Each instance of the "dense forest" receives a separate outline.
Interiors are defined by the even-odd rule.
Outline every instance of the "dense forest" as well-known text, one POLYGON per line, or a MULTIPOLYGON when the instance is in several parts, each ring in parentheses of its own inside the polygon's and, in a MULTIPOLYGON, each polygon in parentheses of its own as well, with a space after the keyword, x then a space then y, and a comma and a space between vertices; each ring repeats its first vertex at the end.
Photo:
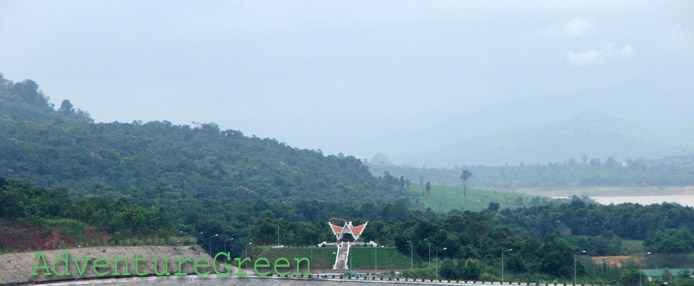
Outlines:
POLYGON ((276 140, 244 136, 240 131, 221 130, 213 122, 196 126, 174 125, 169 122, 94 123, 88 113, 74 108, 68 100, 64 100, 59 108, 53 107, 34 81, 28 80, 15 83, 0 76, 0 175, 12 179, 27 180, 40 186, 63 190, 74 197, 99 196, 119 199, 153 208, 163 208, 172 214, 179 233, 205 238, 208 233, 231 233, 238 237, 245 237, 254 219, 270 212, 275 216, 297 221, 326 221, 335 214, 350 215, 329 203, 323 212, 311 213, 310 201, 332 202, 345 197, 340 203, 354 204, 368 202, 392 201, 405 196, 406 181, 390 176, 374 177, 361 161, 351 156, 325 155, 319 150, 305 150, 290 147, 276 140))
POLYGON ((324 156, 320 150, 305 150, 290 147, 275 140, 244 136, 240 131, 222 130, 214 123, 200 124, 195 127, 184 125, 174 125, 169 122, 93 123, 86 112, 76 110, 66 99, 56 111, 48 104, 47 97, 38 90, 38 85, 31 80, 15 83, 0 77, 0 110, 3 114, 0 119, 0 175, 11 178, 28 179, 42 186, 64 187, 75 194, 105 194, 111 192, 121 193, 143 200, 150 197, 152 193, 172 195, 183 192, 200 197, 227 197, 237 199, 274 199, 291 200, 301 198, 327 199, 342 195, 371 201, 398 196, 399 183, 373 177, 361 161, 351 156, 335 155, 324 156))
MULTIPOLYGON (((409 254, 411 241, 418 267, 407 275, 430 277, 434 275, 434 270, 428 262, 429 249, 438 250, 441 261, 441 275, 446 278, 500 280, 500 252, 505 251, 506 277, 516 281, 569 281, 573 274, 573 256, 577 253, 584 256, 576 262, 580 281, 595 283, 629 284, 638 281, 637 265, 628 263, 622 268, 599 265, 585 256, 623 255, 636 257, 645 252, 653 253, 644 263, 646 268, 676 268, 693 264, 690 255, 694 249, 694 209, 674 204, 665 204, 645 206, 635 204, 601 205, 576 197, 569 202, 554 203, 537 207, 501 210, 495 202, 482 212, 452 211, 446 214, 407 209, 407 202, 399 201, 381 206, 369 204, 356 208, 313 202, 291 208, 308 212, 306 218, 312 217, 316 214, 334 211, 336 215, 351 213, 355 223, 370 222, 362 237, 364 241, 373 240, 383 245, 393 245, 404 254, 409 254)), ((329 240, 331 235, 326 226, 319 221, 294 222, 273 218, 267 210, 254 224, 250 235, 261 243, 272 244, 276 238, 278 225, 282 230, 282 244, 304 246, 306 241, 329 240)), ((686 286, 693 281, 678 281, 686 286)))
MULTIPOLYGON (((325 221, 351 220, 357 223, 370 221, 362 238, 395 247, 408 256, 412 243, 418 267, 410 275, 431 277, 434 273, 428 260, 431 249, 440 253, 442 277, 454 279, 500 279, 500 256, 504 251, 507 274, 524 281, 566 279, 573 274, 573 255, 584 249, 588 255, 632 254, 636 251, 684 255, 693 251, 694 209, 671 204, 644 206, 629 204, 604 206, 576 197, 569 201, 515 209, 502 209, 494 202, 481 212, 459 211, 437 213, 414 202, 410 196, 408 177, 373 176, 367 166, 353 156, 325 155, 318 150, 304 150, 290 147, 275 140, 244 136, 240 131, 222 130, 212 122, 193 127, 166 122, 94 123, 87 112, 76 109, 66 100, 57 108, 51 105, 32 80, 15 83, 0 77, 0 175, 9 179, 0 179, 0 223, 4 226, 28 224, 36 227, 78 233, 91 229, 103 231, 116 238, 145 237, 195 236, 200 244, 211 245, 212 252, 221 250, 230 238, 236 238, 228 247, 233 254, 240 254, 245 246, 274 244, 279 237, 281 245, 305 246, 334 239, 325 221), (624 247, 626 240, 643 242, 636 248, 624 247)), ((633 283, 633 268, 594 272, 590 262, 582 259, 577 268, 583 282, 633 283)), ((473 169, 474 179, 480 174, 473 169)))
POLYGON ((97 240, 95 244, 116 243, 120 240, 131 238, 165 238, 173 234, 174 230, 172 218, 162 209, 152 209, 130 204, 124 200, 115 200, 107 198, 88 197, 77 199, 70 198, 62 192, 34 186, 28 183, 0 178, 0 230, 3 234, 0 240, 0 250, 31 249, 32 240, 40 240, 47 235, 41 231, 50 232, 58 231, 62 236, 60 240, 84 244, 97 240), (105 231, 108 238, 105 242, 102 237, 87 237, 86 233, 105 231), (36 230, 35 234, 30 232, 36 230))

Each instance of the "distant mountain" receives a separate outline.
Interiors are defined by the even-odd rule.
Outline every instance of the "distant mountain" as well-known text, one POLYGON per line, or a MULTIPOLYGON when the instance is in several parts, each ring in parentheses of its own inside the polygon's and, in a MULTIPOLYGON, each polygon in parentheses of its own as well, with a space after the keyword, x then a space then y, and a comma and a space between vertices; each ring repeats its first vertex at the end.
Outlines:
POLYGON ((381 153, 377 153, 369 162, 370 164, 375 165, 392 165, 392 163, 385 155, 381 153))
POLYGON ((582 113, 565 121, 516 129, 509 129, 490 135, 477 137, 460 142, 441 149, 413 156, 405 163, 415 166, 425 165, 429 166, 480 165, 511 165, 562 162, 568 159, 581 160, 583 156, 605 159, 611 157, 618 160, 635 159, 642 157, 658 157, 689 153, 693 150, 688 146, 674 143, 636 125, 602 113, 582 113))
MULTIPOLYGON (((643 74, 623 79, 605 80, 604 84, 589 88, 580 87, 560 93, 549 92, 545 94, 519 94, 510 99, 497 101, 479 109, 458 114, 440 122, 421 123, 423 127, 413 127, 397 136, 377 139, 384 146, 372 152, 382 152, 396 165, 403 165, 435 167, 452 167, 456 164, 485 164, 544 163, 580 157, 584 153, 591 157, 611 156, 616 159, 623 156, 652 158, 664 155, 679 155, 694 149, 694 114, 691 110, 694 100, 691 94, 691 72, 686 69, 655 79, 643 74), (548 143, 562 143, 556 136, 567 138, 567 134, 560 135, 550 134, 546 128, 556 128, 563 132, 573 129, 571 121, 578 119, 612 127, 608 129, 580 130, 591 133, 610 149, 596 148, 597 142, 574 142, 568 137, 566 144, 549 144, 549 149, 532 150, 531 145, 540 148, 549 142, 532 142, 541 138, 555 140, 548 143), (608 141, 609 136, 600 132, 615 133, 614 141, 608 141), (442 150, 453 151, 450 158, 442 150), (672 151, 672 154, 662 154, 661 150, 672 151), (565 129, 556 125, 568 124, 565 129), (520 156, 525 152, 529 156, 520 156)), ((574 134, 578 138, 592 138, 586 134, 574 134)))

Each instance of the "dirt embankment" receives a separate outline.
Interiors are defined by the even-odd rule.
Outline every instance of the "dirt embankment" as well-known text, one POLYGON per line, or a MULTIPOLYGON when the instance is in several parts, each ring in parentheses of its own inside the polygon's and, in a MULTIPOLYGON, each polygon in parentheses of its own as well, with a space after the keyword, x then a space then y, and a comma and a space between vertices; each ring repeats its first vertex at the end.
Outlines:
MULTIPOLYGON (((167 271, 172 274, 179 271, 179 262, 174 258, 189 258, 193 260, 181 264, 181 273, 194 274, 193 264, 196 259, 204 257, 212 262, 212 258, 199 246, 125 246, 123 247, 97 247, 15 253, 0 254, 0 284, 16 284, 42 281, 97 277, 94 271, 94 259, 103 258, 108 261, 109 267, 97 269, 98 271, 110 273, 106 276, 111 276, 114 271, 114 258, 127 258, 128 264, 126 270, 122 261, 118 263, 118 273, 123 274, 127 271, 132 276, 136 276, 134 261, 136 253, 140 258, 144 258, 148 260, 139 262, 138 269, 140 273, 154 273, 154 264, 152 258, 157 258, 157 268, 159 272, 167 271), (46 271, 42 269, 37 270, 38 275, 31 275, 36 265, 43 266, 42 262, 34 252, 42 252, 45 257, 46 265, 52 274, 51 276, 44 275, 46 271), (56 258, 66 259, 63 251, 67 251, 69 262, 68 272, 72 275, 57 275, 57 273, 63 273, 65 269, 65 264, 56 258), (167 258, 167 267, 164 267, 163 258, 167 258), (58 261, 53 271, 53 261, 58 261), (83 270, 83 274, 79 274, 79 269, 83 270), (77 260, 77 266, 73 259, 77 260)), ((210 267, 197 269, 201 271, 215 271, 210 267)))
POLYGON ((69 236, 63 234, 57 231, 52 231, 44 230, 28 224, 24 224, 4 225, 0 220, 0 249, 8 250, 27 249, 38 249, 43 250, 63 248, 76 247, 80 244, 88 243, 107 244, 111 236, 106 232, 101 232, 91 229, 87 229, 81 239, 77 237, 69 236))
POLYGON ((628 263, 640 263, 643 259, 643 257, 624 256, 595 256, 590 258, 596 263, 600 263, 607 264, 611 266, 615 266, 620 267, 625 264, 628 263))

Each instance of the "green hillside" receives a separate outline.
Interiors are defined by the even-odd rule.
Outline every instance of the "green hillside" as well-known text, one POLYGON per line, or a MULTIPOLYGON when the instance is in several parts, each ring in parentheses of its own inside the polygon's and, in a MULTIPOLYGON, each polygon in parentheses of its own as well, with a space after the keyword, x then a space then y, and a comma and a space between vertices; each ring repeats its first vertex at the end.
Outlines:
POLYGON ((221 130, 216 124, 178 125, 165 121, 122 123, 95 123, 86 112, 76 109, 67 99, 57 108, 51 105, 36 83, 30 80, 15 83, 0 76, 0 176, 29 181, 42 187, 53 188, 72 197, 109 197, 154 208, 161 208, 173 214, 173 223, 179 234, 196 236, 200 243, 212 243, 214 249, 222 249, 224 240, 209 238, 212 234, 265 244, 274 242, 275 226, 281 218, 287 229, 284 241, 297 245, 329 239, 330 233, 323 224, 332 217, 351 218, 364 203, 371 203, 363 213, 365 218, 373 220, 391 214, 400 220, 408 218, 407 209, 413 204, 405 199, 396 207, 381 211, 373 205, 388 207, 388 202, 407 197, 404 182, 391 176, 374 177, 358 158, 341 155, 324 155, 321 151, 294 148, 276 140, 245 136, 241 131, 221 130), (342 196, 355 199, 337 202, 342 196))
POLYGON ((153 195, 161 197, 179 197, 183 193, 201 197, 223 197, 237 199, 269 199, 292 200, 306 198, 323 200, 345 195, 371 201, 394 197, 396 187, 371 175, 367 167, 356 157, 339 155, 325 155, 319 150, 308 150, 293 148, 276 140, 245 136, 242 132, 234 130, 222 130, 214 123, 199 124, 195 126, 177 125, 165 121, 122 123, 93 123, 88 114, 75 109, 66 99, 58 110, 49 105, 46 97, 38 89, 38 85, 31 80, 15 83, 0 77, 0 176, 29 180, 45 187, 64 188, 77 195, 116 193, 154 204, 153 195))

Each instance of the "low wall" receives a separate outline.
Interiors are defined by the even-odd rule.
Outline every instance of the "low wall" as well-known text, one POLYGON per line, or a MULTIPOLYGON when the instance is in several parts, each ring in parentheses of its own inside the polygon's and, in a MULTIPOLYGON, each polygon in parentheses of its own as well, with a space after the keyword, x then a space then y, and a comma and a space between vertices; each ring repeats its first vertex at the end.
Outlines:
MULTIPOLYGON (((101 257, 107 259, 110 265, 108 272, 113 272, 113 258, 128 258, 128 266, 131 276, 136 276, 133 263, 136 254, 140 257, 148 258, 148 261, 139 263, 139 272, 145 272, 154 273, 152 258, 158 258, 157 267, 160 271, 164 269, 162 258, 167 258, 168 270, 173 273, 178 271, 179 266, 175 258, 183 259, 187 257, 194 260, 203 256, 211 261, 212 259, 203 249, 196 245, 194 246, 141 246, 119 247, 98 247, 40 251, 0 254, 0 285, 6 285, 34 283, 51 280, 63 280, 91 278, 99 277, 93 271, 93 262, 95 258, 101 257), (65 258, 65 253, 61 251, 67 251, 70 264, 68 271, 73 275, 65 276, 52 275, 48 276, 44 275, 45 270, 41 269, 37 270, 38 275, 30 275, 37 264, 42 265, 35 252, 42 252, 45 257, 46 264, 51 272, 53 272, 52 264, 55 259, 60 257, 65 258), (80 276, 78 270, 71 258, 80 259, 79 264, 84 271, 80 276), (85 258, 92 258, 87 265, 83 267, 85 258)), ((180 271, 194 275, 193 263, 183 263, 180 271)), ((56 270, 61 273, 65 268, 64 263, 56 263, 56 270)), ((122 262, 118 263, 119 270, 124 270, 122 262)))
MULTIPOLYGON (((411 279, 406 280, 402 278, 398 280, 378 279, 373 280, 360 278, 328 278, 318 277, 304 278, 291 276, 287 277, 229 276, 208 275, 206 276, 178 276, 146 277, 93 280, 74 282, 55 283, 45 284, 47 286, 99 285, 117 285, 122 286, 149 285, 153 286, 168 285, 198 285, 202 286, 223 285, 246 286, 291 286, 314 285, 339 286, 365 286, 369 284, 374 285, 394 286, 399 285, 456 285, 479 286, 499 286, 504 285, 508 286, 512 285, 529 286, 539 285, 546 286, 568 286, 571 284, 554 284, 516 283, 510 284, 506 283, 502 284, 498 282, 464 281, 452 281, 442 280, 440 281, 427 279, 423 280, 419 279, 415 280, 411 279)), ((584 285, 587 286, 598 286, 596 285, 584 285)))

